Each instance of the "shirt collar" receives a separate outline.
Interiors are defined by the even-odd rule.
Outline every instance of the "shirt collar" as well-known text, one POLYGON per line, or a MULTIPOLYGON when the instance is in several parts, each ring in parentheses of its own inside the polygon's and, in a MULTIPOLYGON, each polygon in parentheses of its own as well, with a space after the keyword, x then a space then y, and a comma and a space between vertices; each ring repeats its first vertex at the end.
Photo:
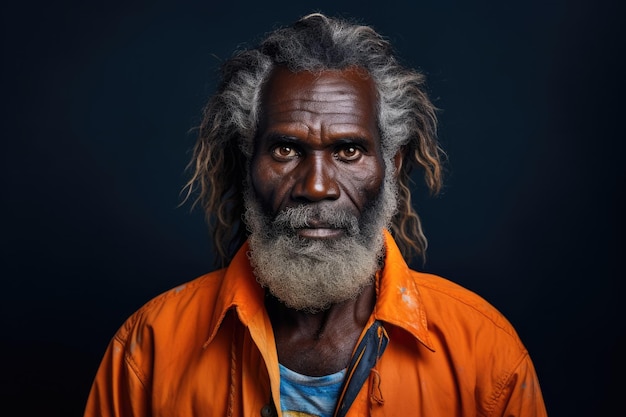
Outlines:
POLYGON ((427 348, 434 351, 433 345, 429 337, 427 317, 416 282, 396 243, 390 233, 385 229, 385 244, 386 248, 385 261, 382 273, 378 274, 378 294, 374 314, 376 319, 401 327, 412 335, 427 348))
MULTIPOLYGON (((412 276, 411 272, 393 238, 389 232, 384 230, 386 251, 384 266, 382 273, 377 274, 378 281, 377 285, 378 291, 374 314, 375 318, 402 328, 407 331, 430 350, 434 350, 428 334, 427 318, 416 283, 412 276)), ((212 340, 227 312, 232 308, 236 308, 240 320, 246 327, 260 319, 259 314, 266 316, 264 302, 265 290, 257 283, 248 258, 249 245, 246 241, 235 256, 226 270, 223 278, 210 324, 210 336, 205 345, 212 340)))
POLYGON ((218 294, 210 323, 210 334, 209 339, 205 342, 205 346, 210 343, 216 334, 220 324, 230 309, 236 309, 239 319, 245 326, 249 325, 251 320, 265 311, 264 300, 265 291, 257 282, 248 258, 249 248, 247 240, 238 251, 225 271, 218 294))

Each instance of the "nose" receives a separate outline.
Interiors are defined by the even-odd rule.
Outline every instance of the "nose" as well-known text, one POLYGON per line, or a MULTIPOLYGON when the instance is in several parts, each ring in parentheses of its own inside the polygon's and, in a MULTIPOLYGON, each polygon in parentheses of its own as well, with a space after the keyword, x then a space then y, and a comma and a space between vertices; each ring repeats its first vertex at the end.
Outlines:
POLYGON ((313 202, 327 199, 334 200, 339 198, 340 190, 335 178, 334 170, 331 161, 326 161, 323 155, 309 155, 301 161, 298 167, 296 181, 292 190, 292 198, 297 201, 308 201, 313 202))

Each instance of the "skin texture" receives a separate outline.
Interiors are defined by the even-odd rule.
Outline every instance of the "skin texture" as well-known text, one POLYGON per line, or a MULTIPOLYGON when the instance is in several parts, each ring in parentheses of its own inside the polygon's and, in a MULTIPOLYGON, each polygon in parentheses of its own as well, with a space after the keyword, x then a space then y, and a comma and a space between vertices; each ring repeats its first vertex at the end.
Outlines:
MULTIPOLYGON (((367 206, 380 192, 384 176, 384 163, 381 152, 376 115, 376 92, 374 84, 364 71, 356 68, 315 73, 303 72, 293 73, 284 68, 276 68, 263 92, 261 119, 250 168, 251 183, 254 194, 265 211, 273 216, 283 209, 304 204, 346 209, 360 217, 367 206)), ((375 289, 371 284, 353 299, 333 305, 327 310, 313 314, 287 308, 269 295, 267 305, 276 338, 279 362, 296 372, 316 376, 334 373, 346 367, 356 342, 373 308, 375 301, 375 289)), ((313 221, 309 227, 297 230, 300 237, 311 239, 335 239, 344 231, 313 221)), ((394 162, 399 165, 402 157, 396 157, 394 162)))

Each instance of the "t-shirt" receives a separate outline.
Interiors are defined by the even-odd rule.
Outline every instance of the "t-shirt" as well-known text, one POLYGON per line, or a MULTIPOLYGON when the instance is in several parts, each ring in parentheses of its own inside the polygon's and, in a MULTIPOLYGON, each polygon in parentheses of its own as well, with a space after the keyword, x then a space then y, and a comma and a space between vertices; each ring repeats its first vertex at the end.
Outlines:
POLYGON ((280 386, 281 407, 284 417, 332 417, 335 409, 338 396, 346 373, 346 369, 330 375, 315 377, 303 375, 289 369, 279 364, 281 381, 280 386))

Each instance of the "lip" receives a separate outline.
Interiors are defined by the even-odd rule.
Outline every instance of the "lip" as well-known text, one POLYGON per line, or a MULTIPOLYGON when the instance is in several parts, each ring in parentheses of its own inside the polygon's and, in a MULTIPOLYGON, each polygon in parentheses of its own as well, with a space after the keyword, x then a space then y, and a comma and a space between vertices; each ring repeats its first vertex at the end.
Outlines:
POLYGON ((296 231, 299 237, 310 239, 330 239, 337 238, 343 235, 344 231, 342 229, 327 227, 310 227, 306 228, 301 228, 296 231))

